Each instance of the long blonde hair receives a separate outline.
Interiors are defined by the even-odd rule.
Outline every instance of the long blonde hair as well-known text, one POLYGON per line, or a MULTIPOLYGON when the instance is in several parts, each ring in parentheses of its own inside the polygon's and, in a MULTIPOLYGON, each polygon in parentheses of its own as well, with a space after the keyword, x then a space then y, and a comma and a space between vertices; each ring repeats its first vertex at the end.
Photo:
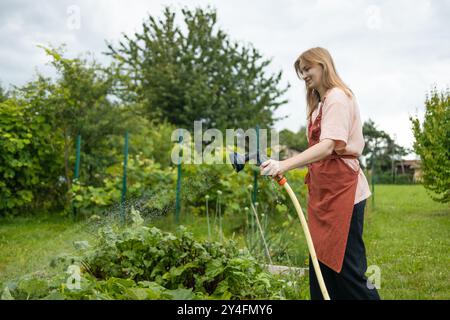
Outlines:
MULTIPOLYGON (((315 47, 304 52, 295 60, 294 67, 297 75, 301 80, 301 72, 300 63, 302 62, 310 64, 318 64, 322 66, 323 70, 322 79, 322 83, 326 91, 335 87, 341 88, 350 99, 353 95, 353 92, 342 80, 337 73, 333 60, 329 52, 325 48, 315 47)), ((320 99, 319 93, 314 89, 307 87, 305 82, 305 87, 307 91, 306 97, 307 109, 307 119, 310 120, 313 112, 318 106, 320 99)))

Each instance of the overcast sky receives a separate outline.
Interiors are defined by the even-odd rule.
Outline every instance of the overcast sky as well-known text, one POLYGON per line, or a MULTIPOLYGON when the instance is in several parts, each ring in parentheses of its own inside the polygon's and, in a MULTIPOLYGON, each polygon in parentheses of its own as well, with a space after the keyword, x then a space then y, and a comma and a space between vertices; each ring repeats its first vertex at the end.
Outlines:
POLYGON ((130 0, 34 1, 0 0, 0 80, 3 86, 21 85, 33 78, 36 70, 48 75, 52 74, 51 68, 45 65, 49 58, 36 45, 40 44, 58 46, 65 42, 68 56, 75 56, 88 51, 93 53, 98 60, 106 63, 108 59, 102 53, 106 49, 105 40, 117 42, 123 33, 130 34, 140 30, 143 19, 149 14, 160 16, 164 5, 170 5, 177 9, 182 7, 209 6, 217 9, 219 27, 228 33, 231 39, 245 44, 251 43, 267 58, 273 59, 269 70, 275 72, 283 70, 283 83, 290 83, 291 87, 285 96, 290 102, 277 110, 276 116, 289 116, 275 125, 277 129, 288 128, 295 131, 305 123, 305 86, 297 79, 292 65, 299 54, 309 48, 319 46, 327 48, 333 56, 339 74, 355 93, 358 100, 363 121, 371 118, 382 129, 397 138, 397 144, 412 148, 413 138, 408 116, 417 114, 423 116, 425 95, 434 86, 442 90, 450 86, 450 0, 398 0, 394 1, 336 0, 311 1, 287 0, 263 0, 253 1, 235 0, 203 1, 199 0, 181 1, 130 0))

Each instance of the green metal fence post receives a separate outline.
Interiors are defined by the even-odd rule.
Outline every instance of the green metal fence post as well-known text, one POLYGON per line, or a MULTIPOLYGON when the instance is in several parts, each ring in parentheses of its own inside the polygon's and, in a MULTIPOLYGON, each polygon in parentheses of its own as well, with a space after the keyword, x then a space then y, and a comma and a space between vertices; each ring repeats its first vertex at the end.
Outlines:
POLYGON ((375 157, 372 157, 372 170, 371 175, 372 193, 372 208, 374 211, 375 207, 375 157))
MULTIPOLYGON (((81 144, 81 135, 78 135, 76 141, 76 159, 75 166, 74 177, 73 181, 76 181, 79 177, 80 158, 81 144)), ((77 214, 77 212, 76 207, 75 207, 72 202, 73 215, 73 219, 75 219, 77 214)))
MULTIPOLYGON (((254 206, 257 201, 258 183, 258 173, 255 169, 254 174, 254 180, 253 191, 253 195, 252 200, 254 206)), ((256 125, 256 136, 257 158, 257 162, 259 162, 259 155, 260 157, 259 150, 259 125, 256 125)))
POLYGON ((121 215, 122 223, 125 223, 125 205, 127 186, 127 169, 128 149, 128 131, 126 131, 125 134, 124 154, 123 175, 122 185, 121 204, 121 215))
POLYGON ((180 220, 180 202, 181 184, 182 170, 181 165, 183 152, 181 144, 183 140, 183 136, 181 134, 181 130, 179 130, 179 137, 178 141, 180 149, 179 150, 179 159, 177 171, 177 179, 176 200, 176 207, 175 218, 176 224, 179 224, 180 220))

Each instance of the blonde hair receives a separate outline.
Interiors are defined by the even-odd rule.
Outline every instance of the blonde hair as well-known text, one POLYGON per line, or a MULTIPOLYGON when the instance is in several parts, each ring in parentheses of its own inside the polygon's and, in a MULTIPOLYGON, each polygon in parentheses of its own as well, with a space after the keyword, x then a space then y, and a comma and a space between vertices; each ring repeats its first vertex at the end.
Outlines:
MULTIPOLYGON (((301 80, 301 70, 300 66, 301 62, 312 64, 317 64, 321 65, 323 70, 322 79, 322 83, 326 91, 335 87, 341 88, 350 99, 353 95, 353 92, 342 80, 337 73, 333 60, 328 50, 320 47, 315 47, 304 52, 295 60, 294 67, 297 75, 301 80)), ((305 82, 305 86, 307 91, 306 97, 307 107, 307 120, 311 119, 312 113, 318 106, 320 99, 319 93, 314 89, 307 87, 305 82)))

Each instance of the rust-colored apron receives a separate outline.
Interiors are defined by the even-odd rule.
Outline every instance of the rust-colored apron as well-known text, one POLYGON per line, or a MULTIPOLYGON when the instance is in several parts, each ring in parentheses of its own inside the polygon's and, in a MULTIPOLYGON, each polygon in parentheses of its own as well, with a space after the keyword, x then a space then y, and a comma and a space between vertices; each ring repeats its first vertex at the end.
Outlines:
MULTIPOLYGON (((342 267, 353 210, 358 177, 358 172, 349 167, 341 158, 351 158, 355 159, 357 157, 350 155, 338 155, 333 149, 333 153, 322 160, 308 165, 308 172, 305 178, 305 182, 308 186, 308 192, 309 196, 308 205, 308 224, 318 260, 333 270, 339 273, 342 267)), ((310 121, 308 125, 308 132, 309 148, 319 142, 321 131, 322 110, 326 97, 325 97, 317 117, 314 122, 310 121)))

